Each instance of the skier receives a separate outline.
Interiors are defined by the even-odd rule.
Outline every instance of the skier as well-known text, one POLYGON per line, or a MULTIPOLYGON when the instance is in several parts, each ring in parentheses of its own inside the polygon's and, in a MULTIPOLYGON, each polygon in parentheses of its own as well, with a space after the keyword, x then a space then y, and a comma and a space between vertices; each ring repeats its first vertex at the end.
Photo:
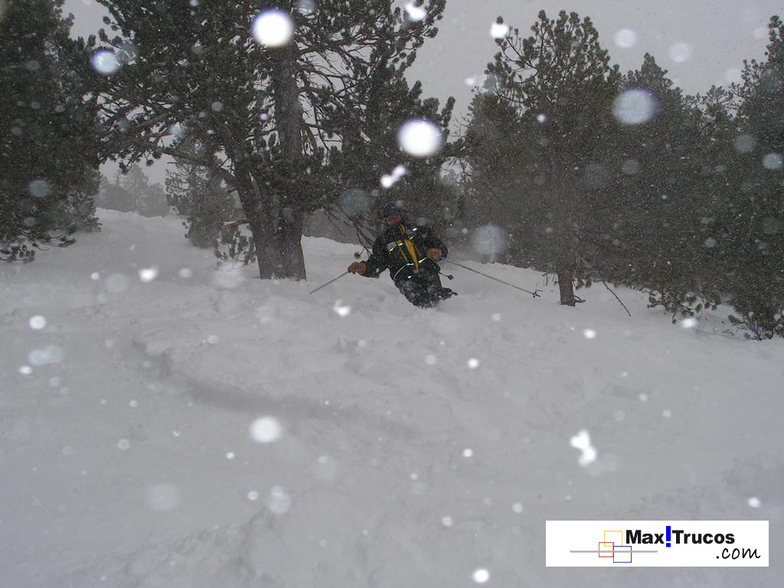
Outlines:
POLYGON ((427 308, 436 306, 440 301, 458 294, 448 288, 442 287, 439 275, 440 268, 436 261, 442 258, 446 258, 448 251, 444 243, 433 235, 429 227, 408 225, 405 218, 405 211, 399 201, 386 203, 380 213, 385 223, 385 227, 374 243, 371 255, 365 262, 353 262, 348 268, 348 272, 376 278, 387 268, 398 290, 415 306, 427 308))

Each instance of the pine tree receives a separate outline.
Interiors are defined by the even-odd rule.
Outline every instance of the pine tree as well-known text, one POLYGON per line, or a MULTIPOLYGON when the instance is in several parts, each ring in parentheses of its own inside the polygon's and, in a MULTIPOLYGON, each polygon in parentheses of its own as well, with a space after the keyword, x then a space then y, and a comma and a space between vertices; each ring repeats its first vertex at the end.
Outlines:
POLYGON ((418 81, 411 88, 399 69, 378 67, 369 77, 355 81, 356 102, 364 105, 361 119, 353 112, 334 111, 329 123, 336 129, 344 129, 341 149, 334 149, 330 157, 330 172, 343 186, 349 186, 347 198, 339 198, 337 203, 341 211, 350 217, 360 229, 376 225, 379 207, 390 200, 401 201, 406 209, 416 214, 420 222, 427 222, 439 233, 453 219, 458 199, 454 190, 441 181, 443 165, 453 156, 450 146, 425 159, 413 157, 401 151, 396 133, 407 120, 429 120, 443 130, 443 141, 447 140, 454 100, 450 98, 439 113, 439 100, 422 98, 422 86, 418 81))
POLYGON ((118 171, 113 182, 105 176, 101 177, 100 191, 96 201, 97 205, 102 208, 124 212, 135 212, 139 210, 140 206, 136 194, 133 194, 123 187, 121 172, 118 171))
POLYGON ((92 232, 100 230, 100 224, 96 215, 96 199, 100 191, 102 176, 98 168, 91 167, 85 170, 83 178, 76 184, 71 187, 67 196, 67 211, 68 221, 71 227, 78 231, 92 232))
MULTIPOLYGON (((508 241, 501 241, 495 249, 506 254, 505 261, 523 267, 536 266, 539 270, 555 272, 555 259, 548 229, 551 225, 542 163, 538 155, 540 147, 536 143, 539 123, 522 114, 509 99, 498 95, 492 84, 476 94, 469 109, 470 119, 463 142, 459 146, 467 164, 463 175, 468 194, 464 206, 464 214, 474 228, 498 234, 502 238, 504 233, 509 235, 508 241)), ((482 244, 478 243, 474 245, 483 254, 492 253, 494 248, 482 249, 482 244)))
POLYGON ((63 246, 73 243, 72 233, 78 228, 95 229, 98 225, 93 213, 92 197, 97 189, 97 151, 96 106, 93 98, 88 97, 84 79, 73 67, 83 55, 81 44, 68 38, 71 21, 62 17, 62 0, 11 1, 0 23, 0 259, 31 261, 34 257, 35 249, 44 244, 63 246))
POLYGON ((747 63, 743 75, 743 83, 735 88, 739 98, 738 134, 734 142, 736 157, 734 172, 728 180, 732 190, 723 220, 724 238, 720 244, 723 250, 723 272, 730 278, 725 285, 735 308, 741 316, 741 321, 752 327, 760 338, 784 334, 784 193, 784 26, 779 17, 773 16, 769 24, 769 42, 766 53, 767 61, 760 63, 754 61, 747 63))
POLYGON ((167 199, 165 188, 162 184, 157 182, 148 185, 147 190, 145 191, 140 211, 140 215, 148 217, 161 217, 165 216, 171 212, 167 199))
POLYGON ((145 199, 150 186, 148 178, 142 169, 137 163, 129 167, 126 172, 118 177, 118 182, 126 193, 130 195, 133 208, 131 211, 140 214, 144 206, 145 199))
MULTIPOLYGON (((221 180, 212 175, 206 167, 175 159, 174 171, 168 171, 165 182, 168 202, 175 212, 185 219, 183 223, 187 230, 186 236, 193 245, 202 248, 213 247, 221 235, 221 231, 227 223, 236 219, 235 201, 221 180)), ((196 159, 205 159, 204 146, 185 136, 177 148, 196 159)))
POLYGON ((257 247, 260 277, 305 278, 301 242, 303 216, 336 199, 345 187, 329 170, 329 153, 350 134, 368 143, 362 132, 366 105, 360 101, 357 82, 385 68, 399 76, 415 59, 416 49, 437 31, 434 25, 444 8, 444 0, 428 2, 423 20, 412 21, 390 0, 324 0, 312 9, 309 4, 279 0, 261 5, 251 0, 232 2, 204 1, 195 5, 183 2, 159 2, 152 4, 143 0, 99 0, 112 14, 106 21, 119 35, 111 40, 104 32, 100 36, 101 46, 112 47, 123 66, 114 74, 97 81, 111 138, 106 147, 124 161, 163 154, 184 157, 171 143, 171 126, 180 125, 212 153, 221 152, 223 160, 190 160, 208 169, 238 194, 257 247), (282 45, 253 39, 254 20, 262 9, 275 9, 274 18, 292 23, 292 40, 282 45))
POLYGON ((133 212, 145 217, 165 216, 170 210, 163 187, 159 184, 150 184, 148 177, 137 163, 129 166, 125 166, 117 171, 114 183, 103 176, 100 186, 100 194, 96 203, 101 207, 122 212, 133 212))
POLYGON ((132 211, 146 217, 164 216, 169 212, 169 208, 163 187, 159 184, 150 184, 148 177, 139 164, 133 164, 118 181, 121 185, 126 194, 128 194, 133 205, 132 211))
MULTIPOLYGON (((586 174, 592 174, 592 166, 602 166, 602 148, 613 125, 611 109, 620 77, 616 67, 609 66, 609 55, 600 45, 597 32, 589 18, 581 20, 577 14, 562 11, 554 21, 541 10, 538 21, 532 28, 533 36, 523 38, 517 28, 498 42, 501 50, 488 67, 488 73, 497 85, 496 95, 516 109, 519 124, 525 131, 525 138, 537 147, 527 171, 542 188, 519 196, 525 198, 536 195, 545 198, 550 222, 541 233, 549 236, 559 285, 561 304, 575 306, 574 283, 581 284, 580 220, 585 214, 586 201, 583 197, 586 174)), ((598 172, 596 182, 603 181, 598 172)))
POLYGON ((604 253, 599 257, 606 276, 614 282, 649 289, 651 305, 662 305, 675 314, 691 314, 705 306, 718 304, 719 296, 709 263, 711 227, 704 221, 711 215, 711 192, 705 189, 704 154, 710 143, 697 99, 684 97, 651 55, 646 54, 641 68, 624 76, 617 103, 621 122, 613 142, 616 180, 609 188, 595 193, 602 201, 596 203, 592 217, 597 223, 589 239, 604 253), (620 100, 641 100, 639 119, 631 112, 624 113, 620 100))

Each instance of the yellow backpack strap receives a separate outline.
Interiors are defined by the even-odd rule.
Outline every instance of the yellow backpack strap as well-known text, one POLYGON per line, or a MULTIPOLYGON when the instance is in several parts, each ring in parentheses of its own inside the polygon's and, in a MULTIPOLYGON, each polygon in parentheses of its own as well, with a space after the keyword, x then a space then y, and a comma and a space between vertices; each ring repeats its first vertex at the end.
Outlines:
POLYGON ((403 240, 410 257, 414 264, 415 270, 418 271, 419 269, 419 261, 417 251, 415 246, 413 242, 405 236, 406 232, 405 228, 401 223, 400 227, 401 233, 404 235, 403 240))

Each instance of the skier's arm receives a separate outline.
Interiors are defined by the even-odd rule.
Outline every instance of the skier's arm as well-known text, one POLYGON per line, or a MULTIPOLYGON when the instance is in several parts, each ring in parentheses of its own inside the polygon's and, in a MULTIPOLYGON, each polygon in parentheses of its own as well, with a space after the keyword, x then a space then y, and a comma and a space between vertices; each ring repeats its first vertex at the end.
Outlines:
POLYGON ((366 265, 364 276, 377 278, 388 266, 388 252, 385 245, 378 238, 373 246, 372 253, 365 263, 366 265))
POLYGON ((446 258, 448 254, 448 249, 446 245, 439 239, 433 235, 429 228, 425 241, 425 245, 427 249, 437 249, 441 250, 441 257, 446 258))

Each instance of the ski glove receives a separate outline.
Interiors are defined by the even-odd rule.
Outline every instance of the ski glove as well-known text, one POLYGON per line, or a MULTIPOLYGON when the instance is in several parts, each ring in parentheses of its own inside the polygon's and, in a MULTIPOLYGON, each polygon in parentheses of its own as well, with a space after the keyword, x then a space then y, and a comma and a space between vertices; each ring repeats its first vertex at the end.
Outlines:
POLYGON ((348 267, 347 271, 352 274, 359 273, 360 275, 364 275, 366 268, 366 264, 363 262, 352 262, 348 267))
POLYGON ((442 252, 440 249, 436 248, 432 248, 428 250, 427 256, 433 261, 437 261, 441 259, 442 257, 442 252))

